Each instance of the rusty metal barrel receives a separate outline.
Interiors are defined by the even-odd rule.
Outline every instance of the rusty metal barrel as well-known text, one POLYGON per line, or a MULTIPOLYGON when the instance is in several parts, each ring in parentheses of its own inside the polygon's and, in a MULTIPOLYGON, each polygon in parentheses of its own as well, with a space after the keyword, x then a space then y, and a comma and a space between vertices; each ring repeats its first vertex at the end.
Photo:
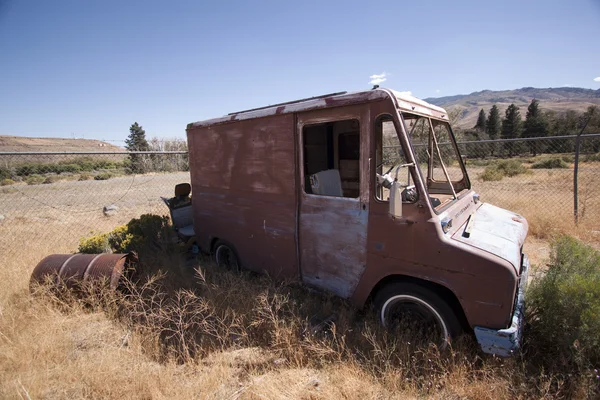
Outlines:
POLYGON ((65 285, 69 288, 73 288, 86 284, 103 281, 107 282, 111 289, 116 289, 122 276, 126 263, 137 261, 135 254, 131 253, 127 254, 56 254, 50 255, 40 261, 33 271, 31 278, 31 283, 36 283, 53 282, 57 285, 65 285))

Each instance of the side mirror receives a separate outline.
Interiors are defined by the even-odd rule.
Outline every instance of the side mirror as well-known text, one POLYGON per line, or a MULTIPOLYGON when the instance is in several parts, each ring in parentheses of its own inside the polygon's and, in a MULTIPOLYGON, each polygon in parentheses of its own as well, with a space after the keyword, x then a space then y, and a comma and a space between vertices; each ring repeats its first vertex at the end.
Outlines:
POLYGON ((390 190, 389 205, 389 214, 393 217, 398 219, 402 218, 402 196, 401 194, 403 189, 399 181, 394 181, 391 186, 390 190))

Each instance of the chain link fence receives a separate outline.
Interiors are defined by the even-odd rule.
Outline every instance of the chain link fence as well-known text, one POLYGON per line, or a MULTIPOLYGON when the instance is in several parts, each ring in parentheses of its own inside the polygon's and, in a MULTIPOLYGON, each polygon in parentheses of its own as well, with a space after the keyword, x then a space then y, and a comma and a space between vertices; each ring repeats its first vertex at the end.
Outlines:
POLYGON ((34 251, 46 254, 76 251, 80 238, 109 231, 143 214, 150 213, 168 216, 168 209, 160 197, 173 198, 174 185, 189 181, 188 152, 138 152, 133 153, 0 153, 0 261, 6 261, 24 251, 34 251))
MULTIPOLYGON (((107 232, 145 213, 167 215, 169 211, 160 197, 172 197, 175 184, 189 181, 187 151, 166 152, 104 153, 0 153, 0 262, 18 256, 19 252, 33 250, 46 254, 75 251, 81 238, 96 233, 107 232)), ((575 136, 526 139, 460 142, 458 146, 465 162, 473 188, 481 194, 482 200, 519 213, 527 217, 536 229, 543 230, 574 223, 575 193, 574 188, 575 136)), ((581 136, 578 177, 577 202, 580 226, 592 233, 600 233, 600 134, 581 136)), ((439 142, 439 151, 450 176, 459 176, 460 169, 450 143, 439 142)), ((396 148, 388 145, 384 150, 386 159, 391 159, 396 148)), ((426 155, 427 145, 416 145, 417 152, 426 155)))
POLYGON ((485 201, 514 210, 532 218, 544 217, 547 221, 575 222, 577 217, 577 222, 593 231, 600 230, 600 154, 600 134, 581 135, 577 152, 577 136, 567 136, 460 142, 459 148, 465 160, 473 185, 485 201))
MULTIPOLYGON (((529 220, 532 233, 538 237, 544 238, 556 232, 572 232, 576 230, 588 232, 586 239, 595 242, 600 241, 600 134, 587 134, 580 137, 578 169, 575 175, 577 136, 564 136, 494 140, 463 141, 458 143, 459 150, 467 169, 472 186, 481 196, 483 201, 520 213, 529 220), (576 227, 575 212, 578 218, 576 227)), ((422 171, 427 174, 428 168, 427 161, 433 152, 430 176, 435 180, 444 181, 447 173, 451 180, 462 179, 462 172, 452 143, 444 140, 444 136, 436 131, 438 142, 428 142, 429 133, 423 136, 413 132, 412 142, 422 171)), ((384 144, 384 165, 396 165, 406 158, 398 150, 397 139, 388 140, 384 144)))

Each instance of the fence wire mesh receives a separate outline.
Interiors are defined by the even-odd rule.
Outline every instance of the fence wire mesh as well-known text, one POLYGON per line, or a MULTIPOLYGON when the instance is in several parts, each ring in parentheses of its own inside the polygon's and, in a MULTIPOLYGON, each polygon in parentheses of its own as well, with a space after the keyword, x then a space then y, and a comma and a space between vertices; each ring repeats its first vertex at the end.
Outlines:
POLYGON ((600 229, 598 221, 600 214, 600 134, 581 136, 579 152, 577 179, 575 179, 576 137, 572 136, 502 140, 479 143, 475 142, 464 142, 459 144, 459 148, 465 159, 473 185, 486 201, 521 213, 533 219, 544 220, 550 229, 554 221, 564 225, 565 221, 574 222, 574 214, 577 210, 579 224, 598 234, 600 229))
MULTIPOLYGON (((464 141, 457 144, 473 188, 480 194, 483 201, 520 213, 530 221, 530 227, 536 236, 544 237, 555 232, 569 232, 575 225, 574 213, 577 205, 578 217, 578 227, 589 233, 591 238, 600 238, 600 134, 581 135, 576 190, 574 172, 577 136, 564 136, 494 140, 464 141)), ((437 146, 430 137, 428 127, 419 133, 417 125, 411 138, 420 168, 426 176, 429 166, 426 161, 432 156, 430 176, 436 181, 444 181, 446 172, 451 180, 460 180, 463 176, 453 144, 445 139, 445 132, 436 130, 437 146)), ((383 159, 386 166, 401 164, 405 159, 394 133, 384 137, 383 159)))
MULTIPOLYGON (((168 215, 168 210, 160 197, 172 197, 175 184, 189 181, 187 151, 167 152, 103 153, 0 153, 0 262, 17 255, 25 249, 34 249, 46 254, 76 251, 80 238, 93 234, 107 232, 135 217, 148 213, 168 215)), ((557 224, 573 223, 574 209, 574 184, 575 136, 530 139, 460 142, 458 146, 466 166, 473 188, 481 194, 482 200, 522 214, 539 229, 551 229, 557 224)), ((582 136, 578 177, 577 201, 580 225, 591 232, 600 233, 600 134, 582 136)), ((451 177, 461 175, 460 167, 451 143, 439 141, 439 153, 451 177)), ((386 140, 384 150, 385 164, 391 164, 398 155, 398 148, 386 140)), ((420 159, 426 159, 427 144, 416 142, 415 149, 420 159)), ((434 172, 438 178, 443 176, 438 162, 434 172)))
POLYGON ((168 216, 168 210, 161 197, 172 198, 175 184, 189 181, 187 152, 135 153, 72 153, 68 154, 46 153, 0 153, 0 249, 0 259, 15 257, 24 249, 40 249, 40 253, 47 254, 76 251, 81 237, 87 237, 94 233, 105 233, 143 214, 150 213, 168 216))

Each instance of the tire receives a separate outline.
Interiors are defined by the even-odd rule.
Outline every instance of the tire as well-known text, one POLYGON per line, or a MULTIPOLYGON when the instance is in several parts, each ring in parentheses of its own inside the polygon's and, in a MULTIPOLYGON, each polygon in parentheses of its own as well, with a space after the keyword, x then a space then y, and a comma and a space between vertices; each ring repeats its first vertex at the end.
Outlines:
POLYGON ((379 319, 383 326, 393 330, 398 330, 415 334, 417 340, 433 342, 441 348, 446 348, 452 339, 457 337, 462 331, 460 322, 451 306, 438 295, 432 291, 416 284, 408 283, 394 283, 386 286, 377 293, 374 300, 379 319))
POLYGON ((237 271, 241 270, 241 265, 237 253, 232 245, 225 241, 219 240, 215 243, 214 250, 214 260, 217 266, 237 271))

